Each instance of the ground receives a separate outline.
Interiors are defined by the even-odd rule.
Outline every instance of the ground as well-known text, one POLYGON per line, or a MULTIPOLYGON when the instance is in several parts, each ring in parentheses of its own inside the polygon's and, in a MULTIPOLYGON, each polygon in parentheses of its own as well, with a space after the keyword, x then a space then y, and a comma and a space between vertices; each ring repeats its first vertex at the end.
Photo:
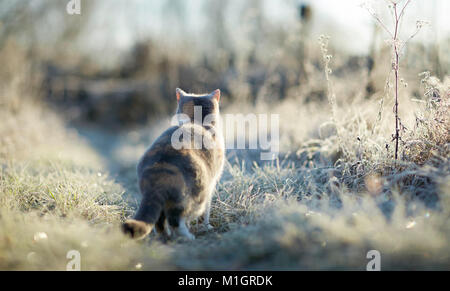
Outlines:
MULTIPOLYGON (((73 122, 38 89, 44 81, 36 79, 25 56, 13 47, 10 51, 0 50, 0 61, 4 66, 0 73, 0 225, 0 270, 65 270, 69 261, 66 254, 73 249, 81 253, 81 270, 365 270, 368 262, 367 253, 374 249, 381 253, 381 270, 448 270, 450 266, 450 218, 449 133, 450 123, 448 115, 450 78, 445 77, 440 80, 429 73, 420 75, 412 69, 404 74, 409 84, 401 89, 400 112, 403 126, 399 160, 394 160, 392 135, 394 128, 392 91, 379 91, 369 97, 366 93, 367 75, 344 64, 346 70, 325 80, 321 64, 310 65, 309 81, 289 89, 289 96, 271 101, 269 84, 260 98, 250 101, 238 94, 251 91, 245 82, 233 92, 224 93, 222 114, 239 113, 263 113, 278 114, 280 121, 280 154, 275 161, 260 161, 258 150, 228 150, 224 174, 217 186, 212 205, 211 222, 214 229, 207 231, 192 223, 192 230, 197 237, 195 241, 175 240, 164 243, 154 234, 143 241, 132 241, 121 233, 120 224, 135 213, 140 197, 137 187, 136 162, 151 143, 169 124, 169 116, 135 127, 106 129, 98 124, 73 122), (233 93, 236 99, 226 100, 233 93)), ((176 103, 168 102, 168 106, 175 110, 176 103)))
POLYGON ((127 133, 101 132, 92 128, 71 128, 52 112, 34 107, 23 106, 18 111, 2 109, 7 122, 2 125, 2 132, 10 132, 9 139, 2 138, 3 149, 0 188, 2 193, 0 217, 0 268, 16 270, 31 269, 64 270, 68 261, 65 254, 71 249, 80 250, 83 270, 126 270, 195 269, 256 270, 267 269, 312 270, 345 269, 364 270, 368 261, 365 254, 373 249, 381 252, 383 269, 449 269, 449 196, 448 159, 420 166, 409 164, 392 166, 387 161, 382 170, 368 160, 357 163, 339 162, 337 157, 341 156, 336 135, 304 141, 297 151, 292 153, 283 152, 277 161, 262 163, 246 151, 228 151, 224 176, 218 185, 213 203, 211 220, 214 230, 208 231, 191 226, 198 239, 190 243, 181 239, 164 244, 154 235, 141 242, 132 241, 122 235, 119 228, 120 222, 132 215, 140 198, 137 188, 135 168, 137 159, 157 133, 151 127, 127 133), (22 130, 14 135, 16 123, 20 123, 22 130))

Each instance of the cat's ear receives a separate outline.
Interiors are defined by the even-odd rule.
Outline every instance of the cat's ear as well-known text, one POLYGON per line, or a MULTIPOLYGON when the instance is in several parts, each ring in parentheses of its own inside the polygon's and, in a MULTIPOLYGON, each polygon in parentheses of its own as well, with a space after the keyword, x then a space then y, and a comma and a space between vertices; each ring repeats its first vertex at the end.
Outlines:
POLYGON ((186 95, 186 91, 185 93, 182 89, 178 88, 176 89, 176 93, 177 101, 179 102, 181 98, 185 96, 186 95))
POLYGON ((218 89, 216 90, 210 94, 211 97, 215 99, 219 102, 221 97, 221 93, 220 89, 218 89))

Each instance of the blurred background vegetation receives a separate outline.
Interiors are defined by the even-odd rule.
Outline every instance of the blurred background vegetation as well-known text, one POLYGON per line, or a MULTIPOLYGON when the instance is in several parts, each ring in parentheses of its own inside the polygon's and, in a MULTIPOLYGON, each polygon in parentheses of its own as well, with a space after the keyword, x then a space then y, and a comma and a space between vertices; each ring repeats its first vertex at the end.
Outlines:
MULTIPOLYGON (((318 35, 325 33, 332 37, 331 46, 337 57, 333 65, 336 78, 344 79, 350 76, 359 76, 358 88, 349 88, 344 99, 354 98, 357 93, 371 99, 384 88, 386 74, 389 69, 389 51, 383 41, 386 37, 370 18, 365 10, 357 6, 358 1, 345 1, 339 4, 322 1, 213 1, 198 0, 191 3, 173 0, 145 1, 82 1, 82 14, 71 16, 65 13, 65 1, 2 1, 0 9, 0 43, 3 50, 8 49, 12 52, 23 50, 25 61, 33 68, 31 74, 42 79, 38 87, 45 101, 57 107, 71 121, 88 122, 104 127, 124 128, 144 124, 172 113, 174 109, 173 88, 180 87, 193 92, 205 92, 220 87, 225 95, 223 107, 238 102, 253 104, 260 102, 274 103, 286 99, 294 99, 299 104, 313 101, 326 102, 326 89, 317 42, 318 35)), ((415 73, 429 70, 441 80, 449 71, 448 51, 449 37, 448 21, 442 13, 446 1, 435 1, 424 3, 416 1, 403 26, 405 36, 414 28, 418 11, 429 13, 419 17, 430 17, 432 26, 416 38, 408 47, 403 65, 405 72, 415 72, 411 77, 405 74, 404 78, 418 79, 415 73)), ((384 2, 380 1, 374 6, 383 8, 384 2)), ((421 97, 420 91, 414 90, 413 95, 421 97)))
MULTIPOLYGON (((449 0, 412 0, 402 23, 401 38, 406 39, 417 30, 417 19, 430 22, 407 45, 401 60, 400 116, 403 127, 399 162, 393 162, 392 135, 394 131, 391 48, 386 35, 359 1, 293 0, 153 0, 109 0, 81 1, 81 15, 67 15, 67 1, 39 0, 1 0, 0 6, 0 269, 65 269, 67 250, 82 250, 82 270, 199 269, 365 269, 367 250, 381 250, 383 269, 450 269, 450 175, 449 168, 450 45, 449 0), (261 113, 278 114, 280 118, 280 156, 276 161, 261 162, 257 151, 227 151, 227 165, 213 201, 211 222, 216 230, 205 233, 193 226, 197 241, 190 243, 176 241, 163 244, 151 237, 150 242, 138 243, 126 239, 119 231, 119 223, 134 213, 139 200, 135 169, 137 161, 158 134, 166 128, 176 107, 175 87, 194 93, 209 92, 218 88, 222 89, 221 113, 261 113)), ((388 8, 392 1, 369 1, 389 27, 392 19, 388 8)))

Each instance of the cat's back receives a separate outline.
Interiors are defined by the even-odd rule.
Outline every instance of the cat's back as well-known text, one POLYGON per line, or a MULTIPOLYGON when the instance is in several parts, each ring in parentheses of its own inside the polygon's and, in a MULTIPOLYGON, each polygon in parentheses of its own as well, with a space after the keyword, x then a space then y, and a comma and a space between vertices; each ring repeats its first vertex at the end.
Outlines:
POLYGON ((223 141, 215 136, 211 132, 199 125, 189 123, 177 126, 172 126, 160 135, 142 157, 138 165, 138 174, 140 178, 145 171, 156 167, 160 168, 165 165, 179 169, 185 175, 190 175, 190 178, 198 178, 199 175, 204 176, 214 176, 216 171, 220 171, 223 163, 224 155, 224 150, 223 141), (194 142, 195 137, 205 143, 212 146, 208 148, 203 144, 199 147, 195 149, 194 142), (188 133, 192 133, 190 142, 186 143, 180 147, 180 143, 182 143, 184 138, 189 137, 188 133))

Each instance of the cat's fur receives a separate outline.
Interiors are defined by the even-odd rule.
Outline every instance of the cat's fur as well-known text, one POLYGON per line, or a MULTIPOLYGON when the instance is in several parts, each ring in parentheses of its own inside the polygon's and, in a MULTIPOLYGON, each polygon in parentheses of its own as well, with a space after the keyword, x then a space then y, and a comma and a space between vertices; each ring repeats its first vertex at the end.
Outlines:
POLYGON ((176 92, 178 103, 177 114, 185 114, 190 120, 168 129, 154 142, 141 159, 138 165, 138 175, 140 191, 143 196, 140 206, 134 218, 126 221, 122 228, 125 233, 136 239, 141 239, 148 235, 155 226, 158 233, 171 236, 172 231, 176 234, 192 239, 196 238, 189 231, 188 226, 190 221, 204 214, 204 225, 210 229, 209 218, 212 194, 223 170, 224 158, 224 143, 219 121, 219 111, 220 89, 210 94, 200 95, 188 94, 178 88, 176 92), (192 132, 192 142, 196 136, 213 145, 207 148, 203 145, 200 149, 190 148, 176 149, 171 143, 173 134, 181 131, 192 132), (194 121, 194 106, 201 106, 202 112, 202 121, 194 121), (209 115, 214 118, 204 118, 209 115), (204 120, 209 120, 205 125, 204 120))

